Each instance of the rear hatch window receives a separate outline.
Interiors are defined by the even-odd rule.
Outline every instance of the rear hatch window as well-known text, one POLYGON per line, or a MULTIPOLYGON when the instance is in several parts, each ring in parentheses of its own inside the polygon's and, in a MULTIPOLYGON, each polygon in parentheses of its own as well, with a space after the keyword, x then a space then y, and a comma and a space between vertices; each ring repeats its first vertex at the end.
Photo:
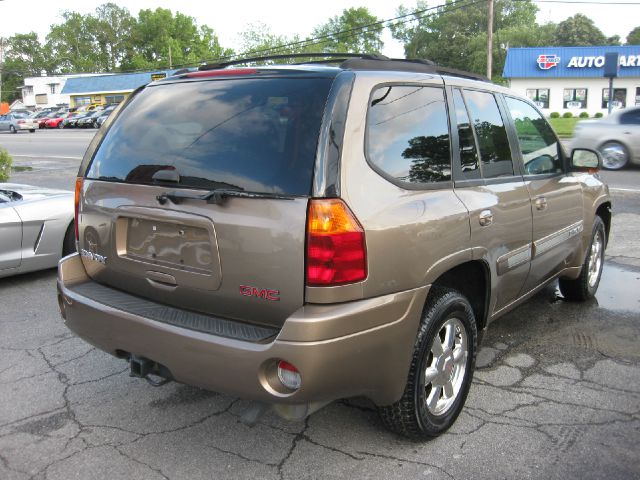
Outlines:
POLYGON ((295 78, 254 77, 247 78, 171 83, 150 86, 136 96, 106 134, 86 174, 91 179, 140 184, 158 184, 152 177, 158 170, 175 170, 180 180, 176 187, 207 189, 223 188, 259 192, 306 196, 310 194, 316 149, 323 112, 333 78, 315 77, 295 78))

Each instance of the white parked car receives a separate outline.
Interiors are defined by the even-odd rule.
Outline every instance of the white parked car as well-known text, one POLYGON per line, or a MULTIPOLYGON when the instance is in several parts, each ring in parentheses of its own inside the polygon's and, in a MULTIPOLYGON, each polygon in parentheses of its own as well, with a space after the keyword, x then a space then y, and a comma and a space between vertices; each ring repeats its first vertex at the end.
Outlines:
POLYGON ((37 270, 55 267, 60 258, 75 251, 74 214, 74 192, 16 184, 0 183, 0 277, 37 270))

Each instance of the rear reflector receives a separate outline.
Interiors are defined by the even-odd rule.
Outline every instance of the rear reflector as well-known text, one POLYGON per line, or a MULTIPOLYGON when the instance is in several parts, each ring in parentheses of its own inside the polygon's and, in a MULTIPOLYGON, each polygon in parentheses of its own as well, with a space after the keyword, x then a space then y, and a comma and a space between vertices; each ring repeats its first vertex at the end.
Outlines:
POLYGON ((365 237, 363 229, 345 203, 339 199, 317 199, 310 201, 309 206, 307 230, 307 264, 306 273, 308 286, 332 286, 363 281, 367 275, 365 237))
POLYGON ((76 241, 79 241, 79 220, 78 216, 79 212, 79 206, 83 181, 83 177, 77 177, 75 185, 74 208, 74 221, 75 237, 76 241))
POLYGON ((278 378, 282 384, 287 388, 291 390, 296 390, 300 388, 301 384, 301 376, 297 368, 288 362, 280 360, 277 366, 277 372, 278 378))

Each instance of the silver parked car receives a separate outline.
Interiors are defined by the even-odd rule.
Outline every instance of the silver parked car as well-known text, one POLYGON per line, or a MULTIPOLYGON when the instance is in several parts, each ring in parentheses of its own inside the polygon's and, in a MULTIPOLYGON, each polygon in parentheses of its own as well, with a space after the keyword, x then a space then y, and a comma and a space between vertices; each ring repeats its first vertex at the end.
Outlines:
POLYGON ((602 155, 604 168, 612 170, 619 170, 629 164, 640 165, 640 107, 633 107, 616 111, 607 117, 599 120, 588 120, 577 123, 571 148, 582 148, 597 149, 602 155))
POLYGON ((75 251, 74 224, 74 192, 7 183, 0 185, 0 244, 0 277, 37 270, 55 267, 60 258, 75 251))
POLYGON ((36 128, 38 128, 37 124, 29 115, 22 113, 8 113, 8 114, 0 116, 0 131, 8 131, 12 133, 16 133, 22 130, 27 130, 34 134, 36 128))

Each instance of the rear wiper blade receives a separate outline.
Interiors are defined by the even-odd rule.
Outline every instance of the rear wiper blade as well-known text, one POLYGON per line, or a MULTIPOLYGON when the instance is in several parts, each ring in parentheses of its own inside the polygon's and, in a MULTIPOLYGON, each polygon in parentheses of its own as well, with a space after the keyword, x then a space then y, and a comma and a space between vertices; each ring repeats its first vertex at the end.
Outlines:
POLYGON ((156 197, 159 203, 163 206, 169 200, 176 205, 186 199, 206 201, 209 204, 221 204, 226 198, 231 197, 243 198, 266 199, 295 200, 295 196, 271 193, 257 192, 229 189, 216 189, 200 195, 185 191, 178 190, 174 191, 166 192, 156 197))

